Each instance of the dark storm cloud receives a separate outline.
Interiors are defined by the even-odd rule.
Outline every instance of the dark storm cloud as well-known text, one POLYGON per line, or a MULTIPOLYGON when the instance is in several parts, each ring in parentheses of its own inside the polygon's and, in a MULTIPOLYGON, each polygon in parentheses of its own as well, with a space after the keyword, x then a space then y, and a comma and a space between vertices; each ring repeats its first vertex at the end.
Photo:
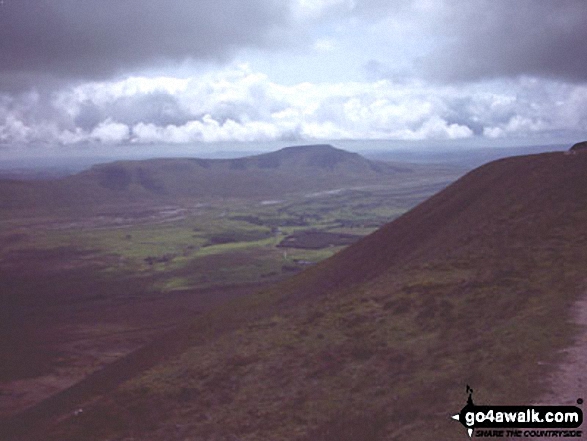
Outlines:
POLYGON ((270 0, 63 0, 4 0, 0 8, 0 89, 14 89, 40 75, 62 78, 96 79, 163 61, 180 61, 189 57, 196 59, 220 59, 236 47, 270 44, 269 39, 276 26, 286 19, 287 9, 270 0))
POLYGON ((444 34, 449 40, 435 49, 430 56, 420 60, 420 64, 430 77, 452 80, 470 80, 527 75, 575 81, 587 81, 587 2, 583 0, 493 0, 459 1, 453 0, 446 3, 447 7, 438 18, 438 32, 444 34))

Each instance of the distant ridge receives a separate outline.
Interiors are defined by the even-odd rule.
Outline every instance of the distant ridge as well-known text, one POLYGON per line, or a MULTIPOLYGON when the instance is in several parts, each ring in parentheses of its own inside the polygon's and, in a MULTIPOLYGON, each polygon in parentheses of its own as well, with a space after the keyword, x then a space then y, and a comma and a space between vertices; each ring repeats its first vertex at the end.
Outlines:
POLYGON ((213 197, 236 198, 254 198, 281 197, 287 194, 334 189, 347 186, 383 184, 411 171, 409 168, 396 166, 383 162, 369 160, 355 153, 351 153, 326 144, 285 147, 274 152, 231 159, 174 158, 116 162, 97 165, 86 171, 57 180, 33 182, 0 181, 0 208, 41 207, 45 204, 55 207, 85 206, 99 204, 118 204, 159 202, 163 203, 184 201, 188 199, 213 197))

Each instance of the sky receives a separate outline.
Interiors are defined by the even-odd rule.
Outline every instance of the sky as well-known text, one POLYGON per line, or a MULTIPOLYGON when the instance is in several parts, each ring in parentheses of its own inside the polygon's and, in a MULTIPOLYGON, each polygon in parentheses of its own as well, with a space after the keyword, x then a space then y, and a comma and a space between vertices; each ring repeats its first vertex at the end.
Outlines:
POLYGON ((108 152, 128 146, 138 149, 161 145, 182 146, 222 143, 235 148, 245 142, 313 142, 317 140, 386 140, 395 144, 449 143, 496 146, 532 144, 570 143, 587 138, 587 4, 582 0, 102 0, 0 0, 0 149, 23 153, 49 148, 80 149, 90 145, 108 152))

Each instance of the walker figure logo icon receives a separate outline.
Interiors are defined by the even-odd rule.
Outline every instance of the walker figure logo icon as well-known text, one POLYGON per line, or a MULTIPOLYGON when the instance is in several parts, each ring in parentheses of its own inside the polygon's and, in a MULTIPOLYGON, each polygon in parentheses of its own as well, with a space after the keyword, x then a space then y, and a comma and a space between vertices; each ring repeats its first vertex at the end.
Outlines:
MULTIPOLYGON (((472 396, 474 390, 467 384, 466 389, 468 396, 467 403, 458 414, 453 415, 452 419, 460 422, 467 430, 469 437, 478 432, 475 436, 510 437, 580 437, 583 432, 568 430, 580 427, 583 420, 582 410, 577 406, 479 406, 474 404, 472 396), (562 429, 564 430, 484 430, 482 429, 562 429)), ((578 398, 577 403, 582 404, 583 400, 578 398)))

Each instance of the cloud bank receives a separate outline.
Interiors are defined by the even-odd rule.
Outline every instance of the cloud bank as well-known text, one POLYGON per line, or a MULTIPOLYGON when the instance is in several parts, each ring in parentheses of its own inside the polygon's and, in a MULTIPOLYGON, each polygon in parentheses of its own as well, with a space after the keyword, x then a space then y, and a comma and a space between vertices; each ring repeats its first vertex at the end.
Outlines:
POLYGON ((70 144, 82 142, 112 143, 171 143, 324 139, 383 139, 408 140, 486 138, 511 138, 587 131, 587 86, 525 78, 464 86, 432 86, 424 82, 394 83, 388 80, 369 82, 280 85, 245 65, 241 65, 195 77, 182 78, 160 77, 156 78, 134 77, 119 81, 92 82, 66 88, 45 97, 37 93, 23 93, 17 96, 3 96, 0 100, 0 143, 48 142, 70 144))

